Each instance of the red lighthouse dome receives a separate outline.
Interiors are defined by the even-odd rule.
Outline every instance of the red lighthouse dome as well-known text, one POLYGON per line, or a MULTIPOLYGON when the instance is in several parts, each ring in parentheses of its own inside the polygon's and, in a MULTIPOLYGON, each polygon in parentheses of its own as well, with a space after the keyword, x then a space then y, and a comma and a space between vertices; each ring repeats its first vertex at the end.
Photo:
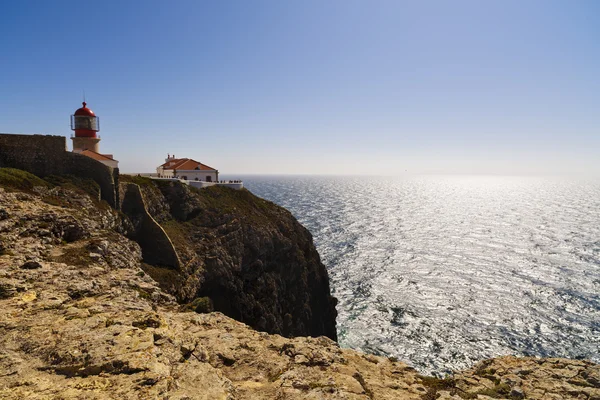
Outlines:
POLYGON ((94 112, 91 109, 87 108, 87 104, 85 101, 81 104, 84 106, 75 111, 74 115, 77 116, 95 116, 94 112))
POLYGON ((89 137, 96 138, 96 134, 99 130, 99 118, 95 116, 94 112, 91 109, 87 108, 87 104, 84 100, 83 106, 75 111, 74 115, 71 116, 71 129, 75 131, 75 137, 89 137))

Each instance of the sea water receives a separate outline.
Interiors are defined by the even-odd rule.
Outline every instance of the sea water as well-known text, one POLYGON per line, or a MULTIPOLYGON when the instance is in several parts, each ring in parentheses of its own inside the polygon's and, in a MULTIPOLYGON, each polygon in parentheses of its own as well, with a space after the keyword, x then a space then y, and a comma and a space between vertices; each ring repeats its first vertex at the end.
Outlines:
POLYGON ((380 355, 395 356, 425 373, 441 374, 468 367, 482 359, 506 354, 582 358, 600 362, 600 180, 526 177, 430 176, 393 178, 281 176, 246 176, 244 186, 257 195, 287 208, 313 234, 316 246, 329 272, 333 295, 338 298, 338 335, 342 346, 380 355))

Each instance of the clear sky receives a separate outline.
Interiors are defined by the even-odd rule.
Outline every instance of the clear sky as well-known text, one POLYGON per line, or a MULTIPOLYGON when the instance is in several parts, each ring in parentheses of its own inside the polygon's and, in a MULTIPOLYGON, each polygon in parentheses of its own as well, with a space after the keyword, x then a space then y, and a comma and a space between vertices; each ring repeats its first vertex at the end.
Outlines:
POLYGON ((600 0, 400 1, 303 0, 299 1, 39 1, 4 1, 0 3, 0 132, 70 135, 69 117, 80 105, 84 89, 88 104, 101 119, 101 151, 114 154, 124 172, 152 172, 168 152, 212 165, 224 173, 376 174, 425 173, 492 173, 497 174, 600 173, 600 0))

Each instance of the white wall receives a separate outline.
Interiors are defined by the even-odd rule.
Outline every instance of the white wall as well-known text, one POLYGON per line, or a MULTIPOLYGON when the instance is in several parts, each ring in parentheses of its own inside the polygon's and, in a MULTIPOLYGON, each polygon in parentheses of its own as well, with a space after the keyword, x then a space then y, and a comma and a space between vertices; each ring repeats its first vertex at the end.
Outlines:
MULTIPOLYGON (((198 181, 207 181, 209 176, 212 182, 216 182, 218 178, 218 173, 214 170, 182 170, 176 169, 176 175, 180 178, 191 181, 195 181, 197 177, 198 181)), ((165 169, 161 166, 156 169, 158 177, 169 178, 175 177, 172 169, 165 169)))
POLYGON ((101 164, 102 162, 103 164, 113 168, 118 168, 118 161, 116 160, 100 160, 101 164))
POLYGON ((192 181, 186 181, 189 185, 200 189, 206 187, 218 185, 219 186, 223 186, 238 190, 243 188, 243 183, 218 183, 212 182, 192 181))
POLYGON ((207 181, 209 176, 212 182, 215 182, 217 179, 217 171, 189 170, 177 170, 177 176, 183 179, 190 181, 195 181, 197 177, 199 181, 207 181))
POLYGON ((157 173, 159 177, 166 177, 170 178, 173 177, 173 170, 163 170, 162 166, 157 168, 157 173))

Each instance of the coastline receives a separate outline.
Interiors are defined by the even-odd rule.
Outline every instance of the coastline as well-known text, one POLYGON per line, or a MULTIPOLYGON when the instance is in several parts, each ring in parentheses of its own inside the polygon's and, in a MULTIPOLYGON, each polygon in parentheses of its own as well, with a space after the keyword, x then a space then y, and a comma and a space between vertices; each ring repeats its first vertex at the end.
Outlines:
POLYGON ((68 398, 155 398, 159 397, 203 399, 222 398, 252 399, 290 398, 420 399, 501 398, 597 398, 600 394, 600 365, 580 360, 505 357, 483 361, 470 370, 460 371, 445 379, 424 377, 400 361, 340 348, 332 339, 306 337, 286 338, 257 331, 216 312, 198 314, 181 305, 143 270, 143 254, 138 244, 118 232, 126 228, 120 216, 109 208, 99 207, 89 195, 58 187, 28 191, 1 189, 0 194, 3 253, 0 257, 2 321, 0 325, 3 354, 0 360, 0 394, 7 399, 63 397, 68 398))

